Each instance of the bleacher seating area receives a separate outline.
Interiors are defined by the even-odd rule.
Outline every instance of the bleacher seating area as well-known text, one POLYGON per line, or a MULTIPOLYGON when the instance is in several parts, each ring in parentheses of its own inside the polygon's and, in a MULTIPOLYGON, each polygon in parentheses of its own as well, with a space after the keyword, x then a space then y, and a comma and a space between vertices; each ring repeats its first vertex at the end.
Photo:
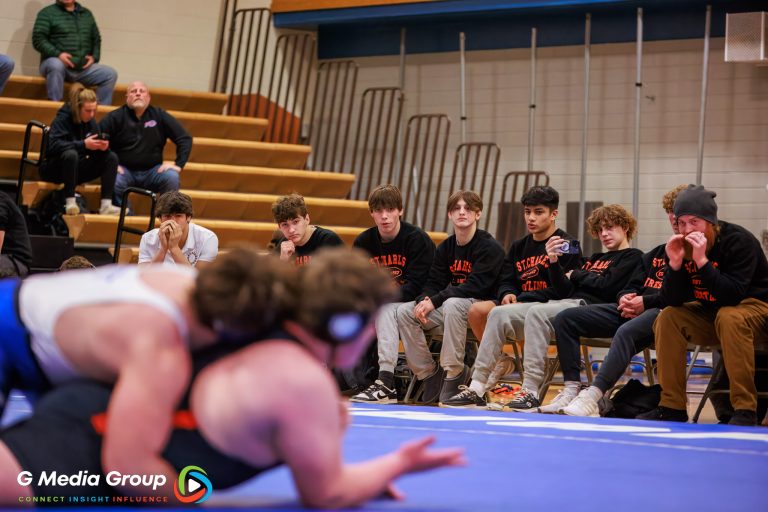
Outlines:
MULTIPOLYGON (((181 175, 181 190, 191 196, 195 211, 195 222, 216 232, 222 250, 244 241, 266 247, 276 227, 271 215, 271 205, 278 196, 295 191, 305 196, 312 223, 333 229, 349 245, 364 228, 373 225, 365 201, 346 200, 356 177, 350 174, 304 170, 311 147, 303 145, 260 142, 269 122, 265 119, 222 115, 227 99, 225 94, 150 88, 152 104, 167 110, 181 122, 195 139, 190 160, 181 175)), ((13 75, 0 101, 0 178, 9 184, 17 181, 26 125, 32 119, 49 125, 61 104, 45 100, 45 86, 43 78, 13 75)), ((76 249, 84 244, 107 247, 115 243, 118 217, 82 214, 64 217, 76 249)), ((39 181, 33 168, 28 171, 22 190, 22 203, 33 210, 54 190, 61 186, 39 181)), ((135 215, 127 220, 126 225, 145 230, 148 223, 149 201, 135 198, 135 215)), ((122 240, 129 246, 120 251, 120 262, 136 262, 138 237, 128 234, 122 240)), ((98 184, 87 184, 77 189, 93 210, 98 203, 99 189, 98 184)), ((30 157, 37 158, 41 132, 37 129, 33 134, 30 157)), ((115 106, 123 101, 126 86, 118 84, 114 96, 115 106)), ((97 120, 116 107, 103 105, 98 108, 97 120)), ((173 158, 175 147, 170 141, 166 146, 166 158, 173 158)), ((429 233, 437 244, 446 237, 446 233, 429 233)))

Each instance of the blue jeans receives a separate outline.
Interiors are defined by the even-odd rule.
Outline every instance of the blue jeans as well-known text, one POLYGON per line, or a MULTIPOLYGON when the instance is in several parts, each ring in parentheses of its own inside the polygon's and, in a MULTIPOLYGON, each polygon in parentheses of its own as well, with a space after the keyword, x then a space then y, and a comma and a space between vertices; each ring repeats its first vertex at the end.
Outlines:
POLYGON ((1 95, 6 84, 10 77, 15 65, 13 60, 9 56, 0 54, 0 93, 1 95))
POLYGON ((118 206, 122 205, 122 195, 128 187, 136 187, 146 189, 161 194, 166 192, 179 190, 180 182, 179 172, 169 169, 161 173, 157 172, 162 164, 159 164, 148 170, 131 170, 121 166, 124 171, 123 175, 118 172, 115 182, 113 203, 118 206))
POLYGON ((46 80, 47 95, 49 100, 56 101, 61 101, 63 97, 64 82, 79 82, 86 86, 96 86, 98 103, 105 105, 111 105, 113 92, 117 79, 117 72, 109 66, 98 64, 92 64, 87 70, 76 71, 69 68, 56 56, 43 60, 40 66, 40 73, 46 80))
POLYGON ((653 324, 661 309, 656 308, 648 309, 635 318, 629 319, 622 317, 616 303, 590 305, 566 310, 558 314, 553 323, 556 335, 559 361, 566 381, 579 381, 581 356, 580 351, 580 337, 605 338, 612 337, 611 346, 592 384, 605 393, 621 378, 634 355, 651 346, 654 342, 653 324))

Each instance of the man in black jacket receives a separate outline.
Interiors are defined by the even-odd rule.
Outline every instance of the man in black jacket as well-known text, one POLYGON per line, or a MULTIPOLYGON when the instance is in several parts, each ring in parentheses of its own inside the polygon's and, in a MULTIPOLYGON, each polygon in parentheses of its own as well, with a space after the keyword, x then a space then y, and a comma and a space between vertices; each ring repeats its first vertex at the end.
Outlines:
POLYGON ((123 192, 129 187, 135 186, 160 193, 179 190, 179 174, 188 160, 192 146, 192 138, 178 121, 165 110, 150 105, 151 96, 145 83, 137 81, 129 85, 126 95, 126 104, 108 114, 102 120, 99 128, 110 137, 110 148, 118 155, 119 165, 114 192, 116 204, 121 204, 123 192), (176 161, 163 161, 163 150, 168 139, 172 140, 176 146, 176 161))
POLYGON ((730 397, 734 412, 729 423, 735 425, 755 425, 757 401, 755 382, 754 343, 768 341, 768 262, 757 238, 741 226, 717 220, 716 193, 698 185, 691 185, 677 196, 674 207, 680 233, 671 237, 666 245, 668 265, 661 292, 668 305, 659 315, 654 325, 659 380, 663 390, 659 407, 637 418, 687 422, 686 393, 686 354, 689 344, 708 345, 719 343, 731 386, 730 397))
POLYGON ((404 303, 412 302, 421 292, 434 258, 435 246, 427 234, 421 229, 401 220, 403 209, 402 195, 399 189, 393 185, 381 185, 372 191, 368 199, 369 210, 376 225, 362 232, 354 241, 354 247, 362 249, 368 254, 372 265, 388 269, 400 292, 399 300, 382 306, 375 320, 379 370, 377 380, 367 388, 349 400, 355 402, 378 403, 397 403, 394 381, 394 371, 397 361, 400 336, 397 324, 397 309, 404 303))
MULTIPOLYGON (((599 416, 598 402, 607 391, 613 387, 623 374, 631 360, 632 356, 653 345, 653 323, 665 304, 660 292, 666 267, 665 254, 665 244, 661 244, 644 255, 642 266, 638 266, 631 280, 617 296, 617 302, 591 305, 566 310, 558 314, 553 323, 555 330, 559 359, 565 382, 580 383, 581 360, 580 349, 580 337, 603 338, 613 338, 611 346, 591 386, 583 390, 568 405, 563 400, 560 413, 576 416, 599 416)), ((673 210, 674 201, 685 185, 681 185, 666 193, 661 201, 674 233, 678 232, 673 210)))
POLYGON ((448 198, 447 211, 455 232, 438 246, 426 285, 415 301, 404 304, 397 310, 398 324, 404 345, 407 362, 417 379, 424 381, 423 401, 427 403, 446 400, 456 394, 469 377, 469 372, 463 361, 467 334, 467 316, 472 303, 493 298, 497 285, 497 280, 504 258, 504 250, 488 232, 476 228, 484 205, 476 192, 459 190, 448 198), (442 325, 444 332, 439 366, 433 361, 423 332, 442 325))
POLYGON ((14 276, 25 277, 28 273, 32 258, 32 251, 26 223, 23 214, 10 196, 0 190, 0 278, 14 276))

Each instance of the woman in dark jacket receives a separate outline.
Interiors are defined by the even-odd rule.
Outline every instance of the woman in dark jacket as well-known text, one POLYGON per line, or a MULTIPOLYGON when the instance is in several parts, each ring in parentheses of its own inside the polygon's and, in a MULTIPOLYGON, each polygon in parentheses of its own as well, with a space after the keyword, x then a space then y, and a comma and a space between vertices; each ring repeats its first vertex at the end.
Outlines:
POLYGON ((47 159, 40 172, 42 179, 49 182, 64 184, 65 206, 66 215, 75 215, 81 212, 75 200, 75 186, 101 177, 101 202, 99 210, 100 214, 114 215, 119 214, 119 208, 111 204, 118 163, 118 156, 109 149, 109 141, 101 138, 94 118, 97 110, 97 98, 94 91, 86 88, 81 84, 76 83, 70 88, 69 101, 60 108, 51 126, 47 152, 47 159))

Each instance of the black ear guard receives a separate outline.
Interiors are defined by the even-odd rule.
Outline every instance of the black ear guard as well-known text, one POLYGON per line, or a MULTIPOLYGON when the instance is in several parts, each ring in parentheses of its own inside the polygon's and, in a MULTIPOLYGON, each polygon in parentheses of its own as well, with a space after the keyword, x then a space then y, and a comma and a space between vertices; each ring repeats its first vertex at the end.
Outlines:
POLYGON ((320 338, 333 345, 341 345, 355 341, 368 324, 370 317, 369 313, 349 311, 351 312, 335 313, 330 315, 324 325, 321 325, 318 334, 320 338))

